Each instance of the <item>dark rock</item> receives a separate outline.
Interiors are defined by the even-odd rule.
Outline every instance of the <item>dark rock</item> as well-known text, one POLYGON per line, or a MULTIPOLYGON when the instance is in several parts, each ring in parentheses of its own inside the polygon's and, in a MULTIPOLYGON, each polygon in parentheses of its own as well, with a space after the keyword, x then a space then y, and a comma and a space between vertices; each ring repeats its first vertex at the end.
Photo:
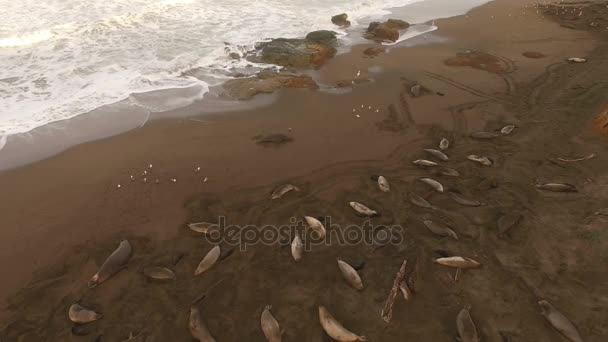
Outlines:
POLYGON ((521 54, 525 57, 533 59, 538 59, 546 57, 544 54, 538 52, 528 51, 521 54))
POLYGON ((240 55, 238 53, 234 52, 230 53, 229 52, 229 57, 233 59, 238 60, 240 59, 240 55))
POLYGON ((327 60, 333 57, 337 52, 334 46, 336 39, 335 33, 323 30, 321 31, 315 31, 308 34, 306 39, 290 39, 280 38, 274 39, 269 42, 258 44, 257 49, 261 50, 260 57, 261 61, 268 63, 284 66, 295 67, 319 67, 327 60))
POLYGON ((348 19, 348 15, 345 13, 341 13, 343 14, 336 15, 331 18, 332 23, 339 26, 344 27, 350 26, 351 23, 350 22, 348 19))
POLYGON ((373 22, 368 26, 366 37, 369 39, 383 41, 391 41, 395 42, 399 39, 400 33, 399 31, 407 28, 410 26, 407 22, 400 20, 393 19, 389 19, 383 23, 377 22, 373 22))
POLYGON ((274 134, 271 134, 259 136, 255 138, 256 142, 259 144, 283 144, 289 142, 293 140, 292 138, 284 134, 278 133, 274 134))
POLYGON ((259 73, 254 77, 235 79, 228 81, 223 86, 226 94, 230 97, 242 100, 248 99, 260 93, 271 93, 280 88, 289 88, 318 89, 318 84, 309 76, 265 71, 259 73))
POLYGON ((384 49, 376 47, 372 47, 365 49, 363 52, 363 54, 370 57, 374 57, 385 51, 384 49))
POLYGON ((314 43, 326 45, 334 43, 336 39, 336 35, 333 31, 325 30, 317 30, 319 31, 314 31, 309 33, 306 37, 306 39, 314 43))

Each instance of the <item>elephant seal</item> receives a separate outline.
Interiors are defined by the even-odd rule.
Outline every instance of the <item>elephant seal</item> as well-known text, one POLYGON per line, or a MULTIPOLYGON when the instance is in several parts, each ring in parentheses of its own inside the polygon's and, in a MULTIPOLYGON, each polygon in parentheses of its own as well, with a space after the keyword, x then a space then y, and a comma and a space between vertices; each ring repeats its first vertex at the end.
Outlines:
POLYGON ((88 287, 93 288, 100 284, 125 267, 129 260, 132 252, 132 248, 130 244, 127 240, 122 240, 117 249, 107 258, 98 271, 91 279, 88 283, 88 287))

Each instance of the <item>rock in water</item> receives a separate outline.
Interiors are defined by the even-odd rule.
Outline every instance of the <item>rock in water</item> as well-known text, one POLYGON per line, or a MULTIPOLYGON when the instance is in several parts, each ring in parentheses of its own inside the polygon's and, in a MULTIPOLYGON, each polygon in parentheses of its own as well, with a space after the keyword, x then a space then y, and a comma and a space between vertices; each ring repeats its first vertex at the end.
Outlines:
POLYGON ((439 148, 442 150, 444 150, 448 149, 450 144, 448 139, 444 138, 442 138, 439 144, 439 148))
POLYGON ((293 185, 289 184, 285 184, 275 189, 271 195, 271 199, 273 200, 281 198, 282 196, 291 191, 299 191, 301 190, 297 187, 293 185))
POLYGON ((457 327, 461 341, 462 342, 479 342, 480 340, 474 323, 470 315, 470 305, 466 305, 459 313, 457 316, 457 327))
POLYGON ((361 291, 364 287, 361 278, 357 272, 352 266, 345 262, 340 259, 337 259, 339 269, 345 280, 354 288, 361 291))
POLYGON ((350 202, 349 204, 359 215, 371 217, 372 216, 376 216, 378 215, 377 211, 373 210, 362 204, 357 202, 350 202))
POLYGON ((209 330, 204 322, 199 309, 193 306, 190 310, 189 323, 189 328, 192 337, 196 340, 200 342, 216 342, 216 341, 211 334, 209 330))
POLYGON ((456 233, 451 229, 445 225, 431 220, 423 220, 423 224, 433 233, 440 236, 445 236, 455 238, 453 239, 458 240, 458 237, 456 233))
POLYGON ((344 27, 350 26, 351 22, 348 19, 348 15, 345 13, 341 13, 343 14, 339 14, 332 17, 331 20, 332 23, 339 26, 344 27))
POLYGON ((150 278, 160 280, 175 280, 176 278, 175 273, 171 270, 167 268, 163 267, 146 267, 143 271, 144 275, 145 275, 150 278))
POLYGON ((196 269, 194 275, 197 276, 205 272, 211 268, 218 260, 220 256, 221 252, 220 246, 218 245, 217 245, 211 249, 205 256, 199 264, 196 269))
POLYGON ((324 306, 319 306, 319 317, 320 323, 324 331, 333 339, 337 341, 344 342, 348 342, 367 341, 366 337, 357 335, 348 330, 339 323, 324 306))
POLYGON ((317 84, 310 76, 293 74, 281 72, 264 71, 259 73, 255 76, 244 78, 233 79, 226 82, 223 86, 224 91, 227 96, 240 100, 247 100, 258 94, 267 93, 271 93, 278 89, 285 88, 294 88, 315 90, 319 88, 317 84))
POLYGON ((577 192, 577 190, 575 186, 567 183, 546 183, 544 184, 538 184, 537 183, 536 188, 543 190, 551 191, 556 192, 577 192))
POLYGON ((379 176, 377 182, 379 187, 381 191, 385 192, 389 192, 390 190, 390 186, 388 182, 385 177, 381 176, 379 176))
POLYGON ((70 320, 75 323, 87 323, 95 321, 101 319, 102 315, 94 311, 88 309, 78 304, 73 304, 69 309, 68 315, 70 320))
POLYGON ((327 45, 335 43, 337 38, 335 32, 327 30, 317 30, 319 31, 314 31, 307 34, 306 39, 306 40, 319 44, 327 45))
POLYGON ((300 237, 296 234, 291 244, 291 253, 294 260, 294 261, 299 262, 301 259, 303 255, 304 248, 303 243, 300 237))
POLYGON ((125 267, 129 260, 132 252, 132 248, 130 244, 126 239, 120 242, 119 246, 105 261, 102 265, 99 270, 92 278, 89 282, 88 285, 89 288, 93 288, 100 284, 125 267))
POLYGON ((410 26, 407 22, 401 20, 389 19, 383 23, 377 22, 373 22, 368 26, 366 37, 370 39, 382 41, 390 41, 394 42, 398 40, 400 36, 400 30, 404 30, 410 26))
POLYGON ((467 269, 468 268, 477 268, 482 265, 478 262, 469 258, 457 256, 453 256, 451 257, 446 257, 435 259, 435 263, 450 267, 457 268, 467 269))
POLYGON ((264 334, 268 342, 282 342, 282 335, 279 324, 275 317, 274 317, 270 311, 272 307, 268 304, 264 309, 261 316, 261 327, 264 334))
POLYGON ((434 189, 436 191, 440 193, 443 193, 444 191, 444 187, 442 184, 435 180, 430 178, 421 178, 420 181, 428 185, 434 189))
POLYGON ((539 303, 541 310, 542 315, 549 321, 551 325, 565 337, 569 340, 573 342, 581 342, 583 341, 577 329, 571 321, 560 312, 556 309, 547 301, 541 300, 539 303))
POLYGON ((438 150, 434 149, 424 149, 424 151, 428 153, 434 157, 442 161, 447 161, 449 160, 448 156, 444 153, 438 150))
POLYGON ((261 61, 267 63, 298 68, 315 67, 319 67, 326 61, 334 56, 337 51, 333 44, 336 38, 334 32, 322 30, 324 31, 316 31, 309 33, 306 39, 292 39, 280 38, 274 39, 268 42, 264 42, 257 45, 257 49, 261 51, 261 61))

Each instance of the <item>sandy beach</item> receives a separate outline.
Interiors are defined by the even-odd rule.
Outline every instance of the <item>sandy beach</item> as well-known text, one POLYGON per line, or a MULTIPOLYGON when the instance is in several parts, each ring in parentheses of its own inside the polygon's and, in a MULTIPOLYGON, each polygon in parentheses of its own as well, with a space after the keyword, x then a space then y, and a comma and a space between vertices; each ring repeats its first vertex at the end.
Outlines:
MULTIPOLYGON (((212 335, 219 341, 265 341, 259 322, 263 307, 270 305, 287 341, 330 341, 320 326, 316 308, 323 304, 347 328, 371 341, 453 341, 458 334, 456 316, 465 305, 471 305, 471 315, 482 341, 566 341, 540 312, 539 300, 547 300, 576 326, 584 341, 601 342, 608 336, 608 238, 607 145, 608 94, 608 1, 575 2, 554 7, 524 0, 496 0, 462 16, 436 21, 438 29, 390 48, 369 42, 330 60, 314 74, 319 83, 332 85, 352 80, 360 70, 359 81, 339 91, 280 89, 273 104, 229 112, 193 116, 175 112, 119 135, 77 145, 51 157, 1 172, 0 237, 0 341, 125 341, 130 333, 142 335, 132 341, 192 341, 188 326, 191 302, 205 292, 206 296, 197 305, 212 335), (271 243, 253 242, 244 248, 221 241, 222 257, 209 271, 194 277, 197 266, 214 245, 187 227, 191 222, 216 222, 223 216, 231 226, 283 226, 305 216, 320 218, 330 233, 349 226, 396 227, 401 234, 398 243, 375 241, 313 245, 296 264, 292 258, 288 240, 278 237, 271 243), (86 284, 124 238, 134 247, 128 266, 92 290, 86 284), (399 293, 390 324, 379 316, 404 258, 414 295, 406 302, 399 293), (83 336, 76 335, 67 311, 76 301, 104 315, 100 320, 77 327, 83 336), (463 256, 481 262, 481 268, 462 271, 455 280, 455 270, 432 262, 445 256, 463 256), (344 281, 336 264, 337 257, 358 267, 365 288, 358 292, 344 281), (173 269, 177 279, 168 281, 148 280, 143 271, 152 265, 173 269), (434 234, 422 222, 426 220, 443 223, 458 235, 458 239, 434 234), (348 204, 355 200, 380 213, 376 217, 360 217, 348 204), (445 162, 423 150, 438 148, 442 137, 450 141, 445 162), (548 183, 570 183, 577 191, 555 192, 538 187, 548 183), (271 201, 273 189, 289 183, 300 188, 271 201), (419 180, 427 176, 444 185, 442 194, 419 180), (411 202, 412 194, 421 196, 433 206, 425 209, 411 202), (381 191, 376 180, 380 174, 390 182, 390 192, 381 191), (260 143, 266 136, 281 134, 289 141, 260 143), (421 158, 440 165, 424 168, 411 163, 421 158), (489 158, 490 166, 469 159, 470 154, 489 158), (386 50, 373 57, 363 52, 372 46, 386 50), (458 171, 458 176, 445 175, 447 168, 458 171), (586 59, 584 63, 567 62, 573 57, 586 59), (456 197, 479 203, 463 205, 456 197), (420 84, 420 95, 411 88, 420 84), (511 132, 500 130, 514 124, 511 132)), ((83 121, 82 132, 113 131, 112 124, 102 128, 83 121)), ((52 142, 52 133, 41 140, 52 142)))

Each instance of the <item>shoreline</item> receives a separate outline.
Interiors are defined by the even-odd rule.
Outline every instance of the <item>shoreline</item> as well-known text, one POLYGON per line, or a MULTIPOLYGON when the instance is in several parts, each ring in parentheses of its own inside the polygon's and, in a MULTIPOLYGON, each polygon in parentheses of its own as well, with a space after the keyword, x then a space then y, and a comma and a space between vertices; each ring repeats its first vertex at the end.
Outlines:
POLYGON ((0 254, 7 276, 1 285, 0 338, 27 341, 46 339, 78 341, 65 318, 66 306, 78 299, 103 312, 105 318, 91 325, 91 334, 119 340, 132 332, 145 331, 148 341, 188 338, 186 309, 194 298, 221 279, 224 283, 203 303, 209 328, 218 340, 262 340, 256 315, 269 303, 290 340, 319 341, 320 331, 314 310, 323 303, 346 325, 374 340, 449 340, 456 332, 454 318, 464 304, 473 304, 472 316, 484 340, 553 340, 557 337, 535 307, 539 298, 548 299, 574 322, 586 341, 599 342, 608 329, 600 320, 608 314, 601 260, 608 258, 608 241, 601 229, 605 218, 594 214, 608 199, 601 190, 608 182, 603 170, 608 158, 601 153, 606 139, 591 131, 592 117, 607 105, 604 62, 608 57, 607 32, 566 28, 529 10, 527 1, 498 0, 473 10, 469 15, 442 20, 438 30, 427 36, 445 39, 443 44, 420 44, 365 58, 362 45, 331 60, 319 71, 319 81, 329 85, 352 76, 357 70, 382 69, 373 82, 359 84, 344 94, 283 89, 270 105, 203 117, 202 123, 185 118, 152 121, 140 129, 75 146, 57 155, 19 168, 0 172, 0 187, 11 195, 0 218, 0 239, 5 245, 0 254), (259 246, 230 255, 206 275, 192 280, 191 271, 211 247, 185 227, 187 222, 210 221, 224 215, 234 224, 279 225, 301 215, 330 216, 339 224, 362 225, 366 220, 354 215, 347 202, 355 200, 379 210, 382 215, 372 220, 375 225, 401 225, 409 238, 398 246, 327 246, 305 254, 302 264, 293 264, 287 247, 259 246), (384 325, 377 316, 403 257, 420 266, 420 285, 412 302, 397 302, 394 320, 400 324, 384 325), (127 237, 135 247, 129 267, 95 290, 86 290, 86 282, 120 240, 127 237), (447 177, 411 164, 414 159, 429 158, 423 148, 435 148, 443 137, 450 139, 449 161, 442 164, 459 171, 460 177, 447 177), (330 261, 338 257, 351 262, 366 261, 362 273, 366 288, 358 294, 347 288, 330 261), (432 263, 438 252, 471 257, 483 264, 481 269, 468 271, 455 283, 451 272, 432 263), (484 202, 483 206, 467 208, 454 203, 447 194, 433 194, 417 178, 435 177, 448 188, 484 202), (146 280, 138 271, 146 265, 172 265, 178 277, 175 282, 160 284, 146 280), (417 221, 422 217, 440 219, 458 231, 459 241, 434 236, 417 221), (579 191, 571 194, 545 193, 533 188, 536 182, 572 182, 579 191), (504 237, 496 236, 496 220, 509 213, 521 213, 523 219, 504 237), (486 141, 471 140, 471 132, 498 131, 508 123, 516 126, 513 134, 486 141), (289 182, 304 189, 277 201, 267 199, 273 188, 289 182), (408 203, 409 193, 417 193, 442 210, 423 210, 408 203), (293 139, 287 143, 259 145, 256 136, 281 133, 293 139), (371 176, 384 174, 391 184, 391 193, 380 193, 371 176), (466 159, 467 154, 488 155, 494 165, 485 168, 466 159), (556 157, 573 159, 593 152, 598 155, 591 160, 560 165, 556 157), (480 191, 478 183, 491 178, 498 180, 498 188, 480 191), (414 83, 430 90, 416 97, 410 91, 414 83), (543 53, 545 58, 532 59, 521 56, 528 51, 543 53), (588 63, 566 64, 569 57, 586 57, 588 63), (446 65, 446 60, 469 63, 464 66, 446 65))
MULTIPOLYGON (((130 101, 131 98, 147 98, 147 104, 157 102, 162 103, 176 96, 186 102, 189 95, 179 93, 184 89, 168 89, 152 91, 147 93, 132 94, 126 99, 67 119, 51 122, 35 128, 27 132, 8 135, 4 136, 4 143, 0 151, 0 172, 24 166, 56 155, 74 146, 126 133, 132 130, 143 127, 149 120, 159 120, 176 118, 192 118, 203 117, 207 114, 228 113, 270 105, 278 95, 279 89, 270 95, 258 95, 251 99, 243 101, 218 99, 218 92, 223 92, 222 85, 216 85, 203 95, 207 98, 193 100, 191 104, 166 111, 153 111, 130 101)), ((422 11, 424 22, 447 19, 464 14, 475 9, 463 4, 453 4, 447 6, 444 0, 429 0, 398 8, 390 9, 399 17, 409 17, 405 9, 412 10, 420 17, 420 10, 416 11, 416 7, 429 8, 436 6, 443 6, 448 8, 434 18, 424 12, 428 9, 422 11)), ((375 47, 380 45, 362 37, 356 36, 348 39, 352 44, 338 47, 346 50, 338 54, 347 54, 359 47, 375 47)), ((414 32, 413 36, 392 45, 382 46, 389 49, 410 47, 414 45, 428 43, 415 38, 430 32, 414 32)), ((318 70, 301 69, 296 71, 297 74, 314 75, 320 74, 318 70)), ((327 83, 328 91, 342 92, 346 90, 327 83)), ((363 25, 354 32, 359 34, 364 31, 363 25)), ((422 23, 416 22, 410 29, 422 23)), ((255 73, 246 77, 256 76, 255 73)), ((434 43, 441 43, 440 39, 434 43)))

